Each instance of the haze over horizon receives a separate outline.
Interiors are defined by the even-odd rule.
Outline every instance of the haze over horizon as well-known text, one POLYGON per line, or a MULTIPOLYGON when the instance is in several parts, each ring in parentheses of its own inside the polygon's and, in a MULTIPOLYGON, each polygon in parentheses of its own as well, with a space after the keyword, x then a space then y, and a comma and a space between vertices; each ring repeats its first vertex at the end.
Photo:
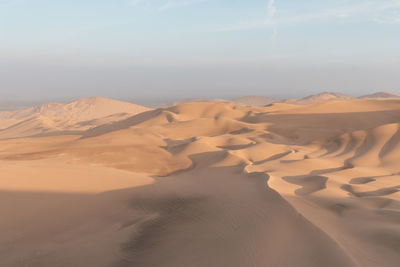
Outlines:
POLYGON ((90 267, 265 267, 398 267, 400 259, 400 0, 333 0, 329 1, 253 0, 0 0, 0 266, 29 267, 85 266, 90 267))
POLYGON ((388 0, 314 1, 264 0, 240 1, 214 0, 184 0, 50 1, 0 0, 0 77, 2 84, 0 91, 0 98, 20 100, 69 98, 91 96, 100 96, 121 99, 156 100, 198 97, 234 97, 246 95, 260 95, 278 98, 297 97, 324 91, 341 92, 357 96, 378 91, 388 91, 400 93, 400 77, 397 73, 400 68, 400 34, 400 1, 388 0))

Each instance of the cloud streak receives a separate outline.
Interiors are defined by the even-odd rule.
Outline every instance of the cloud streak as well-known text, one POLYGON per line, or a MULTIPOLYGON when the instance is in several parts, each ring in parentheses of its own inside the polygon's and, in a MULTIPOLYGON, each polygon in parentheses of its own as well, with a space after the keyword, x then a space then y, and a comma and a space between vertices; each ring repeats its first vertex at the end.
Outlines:
POLYGON ((138 6, 144 4, 148 6, 152 6, 161 11, 169 9, 183 7, 192 5, 207 1, 208 0, 165 0, 161 1, 147 0, 131 0, 128 2, 134 6, 138 6))
POLYGON ((270 0, 268 1, 267 10, 267 19, 266 23, 270 25, 272 28, 272 39, 274 40, 277 38, 278 30, 276 22, 274 20, 275 15, 277 11, 276 7, 275 6, 275 0, 270 0))
POLYGON ((182 7, 191 5, 199 3, 206 1, 207 0, 170 0, 166 2, 166 3, 159 7, 159 10, 166 10, 166 9, 182 7))
POLYGON ((275 6, 275 0, 269 0, 267 8, 267 12, 268 18, 273 18, 275 15, 277 10, 275 6))
POLYGON ((233 31, 238 31, 254 29, 261 28, 267 28, 267 27, 272 29, 272 35, 271 37, 274 41, 277 37, 278 31, 278 22, 275 18, 277 11, 276 5, 275 4, 275 0, 268 0, 267 6, 266 9, 266 18, 262 19, 259 19, 244 21, 239 22, 230 26, 217 29, 216 32, 233 31))
POLYGON ((350 22, 353 20, 368 22, 383 23, 400 23, 400 0, 374 0, 350 5, 329 7, 330 8, 322 8, 314 12, 297 15, 282 17, 277 16, 276 0, 269 0, 267 6, 267 19, 256 19, 238 22, 227 27, 220 28, 216 31, 238 31, 262 28, 271 28, 273 31, 272 39, 276 39, 279 25, 283 25, 304 23, 316 21, 327 22, 333 22, 341 20, 347 20, 350 22))

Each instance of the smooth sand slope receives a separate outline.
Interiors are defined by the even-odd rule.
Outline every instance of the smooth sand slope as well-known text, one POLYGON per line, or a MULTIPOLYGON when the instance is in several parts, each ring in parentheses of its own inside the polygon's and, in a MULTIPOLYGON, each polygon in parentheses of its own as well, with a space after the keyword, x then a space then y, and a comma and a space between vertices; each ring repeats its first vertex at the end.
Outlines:
POLYGON ((101 125, 113 121, 120 120, 145 111, 149 110, 149 108, 126 102, 98 97, 91 97, 87 98, 82 98, 66 104, 58 103, 51 103, 35 107, 18 110, 0 112, 0 139, 20 137, 38 136, 58 134, 79 133, 95 126, 101 125))
POLYGON ((78 131, 53 130, 51 135, 38 134, 29 138, 19 135, 0 139, 0 198, 3 211, 0 216, 0 266, 11 266, 281 266, 398 266, 400 257, 400 99, 346 99, 305 106, 277 103, 266 107, 240 106, 229 103, 187 103, 163 109, 150 110, 131 116, 107 115, 109 119, 78 131))

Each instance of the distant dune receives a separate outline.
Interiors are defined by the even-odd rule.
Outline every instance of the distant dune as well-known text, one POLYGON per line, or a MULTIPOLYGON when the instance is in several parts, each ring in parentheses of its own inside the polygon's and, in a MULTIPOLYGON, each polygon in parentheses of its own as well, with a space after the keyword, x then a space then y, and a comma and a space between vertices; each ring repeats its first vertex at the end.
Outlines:
POLYGON ((82 121, 96 119, 118 113, 130 113, 136 114, 150 109, 135 104, 99 97, 91 97, 87 98, 82 98, 66 104, 58 103, 50 103, 35 107, 7 112, 0 112, 0 119, 8 119, 12 118, 17 119, 24 119, 32 115, 38 115, 57 118, 70 119, 77 121, 82 121))
POLYGON ((324 92, 326 93, 322 93, 309 96, 299 99, 292 99, 284 100, 283 102, 285 103, 301 105, 309 105, 327 102, 330 101, 345 100, 354 99, 354 97, 347 95, 339 93, 334 93, 324 92))
POLYGON ((197 102, 210 102, 225 103, 229 102, 229 100, 214 98, 184 98, 186 99, 181 99, 173 102, 173 105, 177 105, 186 103, 197 102))
POLYGON ((359 97, 362 99, 371 99, 388 98, 400 98, 400 95, 388 92, 380 92, 372 94, 359 97))
POLYGON ((241 97, 233 99, 232 102, 239 105, 252 106, 264 106, 277 102, 281 102, 279 101, 281 100, 272 98, 260 96, 243 96, 245 97, 241 97))
POLYGON ((0 266, 164 266, 168 267, 187 266, 201 267, 206 266, 291 266, 308 267, 313 266, 395 267, 400 261, 400 181, 400 99, 383 97, 360 99, 338 94, 324 93, 301 99, 296 103, 271 103, 264 106, 257 97, 243 98, 255 105, 218 101, 191 101, 165 108, 151 110, 133 104, 100 98, 81 99, 67 104, 50 104, 39 107, 0 114, 2 123, 17 122, 0 132, 0 210, 0 266))
MULTIPOLYGON (((180 104, 195 102, 202 102, 231 103, 238 105, 247 106, 264 106, 269 105, 275 103, 280 103, 296 105, 310 105, 323 103, 333 101, 355 100, 358 97, 355 97, 341 93, 331 92, 325 92, 321 93, 308 96, 301 98, 294 98, 282 99, 272 98, 264 96, 245 96, 231 99, 203 98, 188 98, 182 99, 161 105, 157 106, 160 108, 164 108, 180 104)), ((357 99, 371 99, 394 98, 400 98, 400 95, 392 93, 386 92, 379 92, 372 94, 359 97, 357 99)))
POLYGON ((48 134, 52 132, 67 131, 73 132, 85 130, 105 123, 123 119, 130 116, 149 110, 149 108, 126 102, 97 97, 83 98, 66 104, 58 103, 51 103, 35 107, 18 110, 4 112, 0 112, 0 138, 8 138, 28 136, 32 136, 40 134, 48 134))

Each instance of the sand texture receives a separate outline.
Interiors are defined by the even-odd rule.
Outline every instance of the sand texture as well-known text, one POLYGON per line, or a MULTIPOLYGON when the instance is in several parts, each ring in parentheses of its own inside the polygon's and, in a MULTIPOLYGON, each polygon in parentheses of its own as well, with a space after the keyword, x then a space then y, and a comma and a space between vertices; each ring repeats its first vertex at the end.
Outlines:
POLYGON ((230 102, 192 102, 153 110, 132 104, 101 98, 82 99, 66 104, 51 104, 36 108, 0 113, 0 254, 0 266, 62 266, 159 267, 283 266, 318 267, 323 266, 394 267, 400 264, 400 100, 392 97, 356 99, 342 95, 329 96, 321 93, 316 99, 303 99, 301 103, 274 103, 259 107, 258 99, 249 98, 240 105, 230 102))

